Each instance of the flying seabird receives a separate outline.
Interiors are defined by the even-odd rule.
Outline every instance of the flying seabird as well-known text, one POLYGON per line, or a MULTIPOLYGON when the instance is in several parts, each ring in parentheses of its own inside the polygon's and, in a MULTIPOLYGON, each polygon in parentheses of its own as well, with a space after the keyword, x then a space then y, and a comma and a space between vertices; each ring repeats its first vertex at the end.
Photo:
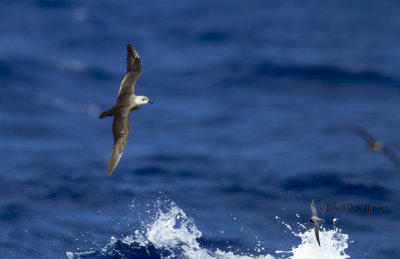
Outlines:
POLYGON ((319 232, 319 223, 323 223, 325 221, 317 216, 317 212, 315 206, 314 200, 313 198, 311 205, 311 210, 313 215, 309 220, 309 222, 314 224, 315 228, 315 233, 317 241, 320 247, 319 232))
POLYGON ((400 162, 398 158, 394 152, 390 149, 387 147, 383 145, 383 143, 377 140, 365 130, 359 126, 351 125, 346 127, 348 128, 348 129, 366 141, 367 145, 367 148, 375 152, 380 153, 381 153, 389 159, 400 172, 400 162))
POLYGON ((114 116, 113 125, 113 131, 114 141, 107 171, 107 176, 111 175, 118 163, 126 146, 129 133, 129 115, 131 112, 136 110, 148 103, 153 103, 147 96, 136 96, 134 93, 135 84, 142 73, 142 66, 141 61, 137 52, 129 43, 127 46, 127 72, 120 85, 120 86, 116 103, 112 108, 102 113, 99 117, 101 119, 108 116, 114 116))

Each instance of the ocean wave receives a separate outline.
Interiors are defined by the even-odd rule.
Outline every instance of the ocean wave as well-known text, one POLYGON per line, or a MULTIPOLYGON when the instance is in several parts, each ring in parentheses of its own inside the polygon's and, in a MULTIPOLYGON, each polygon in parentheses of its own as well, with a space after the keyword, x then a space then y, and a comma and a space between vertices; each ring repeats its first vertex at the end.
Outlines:
POLYGON ((245 62, 236 59, 228 61, 223 64, 225 74, 218 80, 218 85, 225 87, 228 86, 256 85, 260 83, 264 86, 265 80, 274 80, 291 79, 299 81, 316 81, 326 83, 332 85, 363 84, 382 85, 400 87, 400 79, 390 74, 376 70, 353 70, 343 66, 338 66, 322 64, 317 65, 299 64, 287 63, 289 64, 280 64, 265 60, 259 59, 245 62))
MULTIPOLYGON (((16 83, 24 83, 28 87, 34 86, 42 89, 46 89, 43 85, 46 80, 54 80, 54 75, 57 75, 57 79, 62 78, 66 80, 71 77, 81 79, 88 79, 106 81, 111 81, 116 79, 116 77, 112 72, 97 65, 77 60, 59 59, 30 56, 17 55, 13 57, 6 57, 0 60, 0 79, 4 78, 7 87, 13 89, 10 86, 16 83), (49 72, 45 76, 41 75, 45 72, 49 72)), ((54 87, 50 89, 54 90, 54 87)))
POLYGON ((388 195, 390 193, 389 190, 380 185, 376 184, 367 183, 357 177, 356 176, 354 180, 349 177, 345 178, 339 175, 330 173, 323 173, 319 174, 312 174, 302 175, 292 178, 288 180, 283 184, 283 188, 287 190, 306 191, 308 190, 321 189, 321 191, 328 192, 331 194, 339 195, 345 193, 348 195, 357 195, 361 197, 367 197, 373 199, 380 200, 384 200, 388 195), (330 189, 323 189, 329 185, 330 189))
MULTIPOLYGON (((297 222, 298 229, 296 233, 291 226, 284 221, 280 222, 289 230, 292 235, 301 239, 301 243, 297 246, 292 247, 292 250, 286 251, 277 250, 276 254, 286 254, 291 256, 283 258, 300 259, 311 259, 315 258, 334 259, 340 259, 351 258, 347 254, 345 250, 348 249, 348 243, 349 235, 342 233, 342 230, 336 227, 330 230, 323 227, 320 230, 319 234, 321 242, 321 247, 318 246, 315 237, 314 228, 308 228, 300 222, 297 222)), ((339 221, 335 217, 332 221, 334 225, 339 221)), ((276 216, 275 219, 280 220, 280 217, 276 216)), ((296 214, 297 218, 301 217, 297 214, 296 214)))
POLYGON ((389 84, 400 83, 394 78, 379 72, 370 70, 360 71, 357 72, 344 69, 339 67, 323 65, 313 65, 309 66, 295 65, 277 65, 266 62, 261 62, 257 67, 257 74, 278 78, 283 77, 292 77, 305 80, 319 80, 331 83, 366 83, 389 84))
POLYGON ((230 251, 223 251, 218 248, 214 251, 204 247, 199 241, 202 235, 202 233, 195 224, 193 219, 187 216, 185 212, 177 206, 174 202, 157 200, 156 205, 156 214, 149 222, 145 224, 143 230, 136 229, 133 235, 119 239, 112 237, 107 245, 103 248, 85 252, 67 252, 68 259, 99 258, 152 258, 177 258, 238 259, 263 258, 267 259, 278 258, 292 258, 296 259, 307 258, 349 258, 345 251, 348 247, 348 235, 341 233, 341 230, 335 227, 333 230, 327 230, 323 227, 320 233, 322 248, 316 243, 313 228, 308 228, 298 222, 298 224, 303 230, 296 233, 292 229, 287 223, 281 221, 291 232, 295 236, 301 238, 301 242, 298 246, 293 246, 290 251, 284 251, 278 250, 275 255, 268 254, 266 248, 259 246, 254 247, 250 252, 230 251))
POLYGON ((0 78, 10 77, 12 74, 12 69, 5 63, 0 60, 0 78))

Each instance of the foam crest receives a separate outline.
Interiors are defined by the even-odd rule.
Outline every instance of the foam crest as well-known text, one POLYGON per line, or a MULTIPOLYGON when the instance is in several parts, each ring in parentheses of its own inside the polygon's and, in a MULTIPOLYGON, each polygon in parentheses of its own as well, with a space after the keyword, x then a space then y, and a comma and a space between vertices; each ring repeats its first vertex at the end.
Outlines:
POLYGON ((171 250, 172 253, 178 246, 182 249, 184 254, 192 258, 200 256, 207 256, 206 252, 201 250, 199 243, 195 240, 203 234, 198 230, 193 221, 193 219, 188 217, 185 212, 181 209, 173 202, 170 203, 166 211, 160 207, 163 205, 158 201, 159 204, 158 209, 158 214, 155 221, 148 225, 146 234, 147 240, 154 244, 156 248, 161 248, 171 250))
MULTIPOLYGON (((292 251, 276 251, 277 254, 285 254, 292 255, 287 258, 300 259, 318 259, 322 258, 331 259, 339 259, 350 258, 350 256, 346 254, 345 250, 348 248, 348 235, 341 233, 341 229, 334 227, 334 229, 330 230, 323 228, 320 229, 319 235, 321 243, 321 248, 317 243, 313 226, 309 228, 302 224, 298 222, 298 226, 303 230, 296 233, 292 229, 286 222, 282 222, 291 232, 295 236, 301 238, 301 244, 295 247, 292 247, 292 251)), ((332 220, 335 225, 338 219, 336 218, 332 220)))
POLYGON ((303 233, 295 235, 301 238, 302 242, 299 246, 292 248, 293 255, 291 258, 301 259, 310 258, 342 259, 347 258, 351 258, 344 252, 348 247, 347 241, 349 236, 346 234, 342 234, 340 230, 336 227, 332 230, 327 230, 323 227, 321 232, 320 230, 320 235, 321 247, 318 246, 315 236, 314 229, 311 229, 303 233))
MULTIPOLYGON (((301 239, 301 243, 297 246, 292 247, 291 251, 276 251, 276 257, 270 254, 260 255, 260 252, 266 251, 266 248, 256 247, 253 252, 237 254, 231 251, 223 251, 217 248, 215 252, 203 247, 197 240, 202 236, 202 232, 195 225, 194 220, 190 217, 172 201, 162 201, 158 200, 155 205, 145 205, 148 207, 152 207, 156 209, 153 215, 148 223, 143 223, 142 230, 136 230, 133 235, 120 239, 112 237, 110 241, 104 248, 93 251, 81 253, 74 253, 68 252, 67 255, 70 259, 87 258, 107 258, 115 256, 120 256, 117 258, 168 258, 233 259, 259 259, 286 258, 301 259, 305 258, 309 259, 318 258, 349 258, 345 251, 348 247, 348 235, 341 233, 341 230, 335 227, 331 230, 321 229, 320 233, 321 247, 319 247, 316 241, 313 227, 308 227, 298 222, 298 232, 296 233, 290 225, 285 222, 281 222, 293 235, 301 239)), ((149 211, 146 211, 147 216, 150 216, 149 211)), ((335 223, 337 219, 332 220, 335 223)))
POLYGON ((146 239, 153 244, 156 248, 170 251, 172 255, 187 258, 229 258, 234 259, 263 258, 269 259, 274 257, 270 255, 262 256, 258 257, 242 255, 237 255, 232 252, 225 252, 218 249, 214 252, 200 246, 197 239, 201 237, 202 233, 196 226, 193 219, 187 216, 185 212, 181 209, 173 202, 168 202, 167 207, 162 201, 157 201, 158 205, 157 214, 153 223, 148 224, 146 230, 146 239))

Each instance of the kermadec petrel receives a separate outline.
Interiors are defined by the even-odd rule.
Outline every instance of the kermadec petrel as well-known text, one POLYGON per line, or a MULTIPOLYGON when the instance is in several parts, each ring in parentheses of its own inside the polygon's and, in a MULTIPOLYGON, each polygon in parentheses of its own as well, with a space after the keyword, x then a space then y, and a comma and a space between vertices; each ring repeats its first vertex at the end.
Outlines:
POLYGON ((313 216, 309 219, 309 222, 314 224, 315 233, 317 241, 320 247, 319 232, 319 223, 323 223, 325 221, 317 216, 317 212, 315 206, 314 199, 313 199, 311 204, 311 208, 313 216))
POLYGON ((126 146, 129 133, 129 114, 133 111, 137 110, 145 104, 152 103, 147 96, 136 96, 134 93, 135 84, 142 72, 142 65, 138 54, 134 48, 129 44, 127 46, 127 72, 120 85, 119 91, 116 103, 112 108, 102 113, 99 117, 101 119, 108 116, 114 116, 113 125, 113 131, 114 141, 107 171, 107 176, 111 175, 118 163, 126 146))
POLYGON ((367 145, 368 149, 378 153, 381 153, 388 158, 399 171, 400 171, 400 162, 398 158, 395 153, 381 142, 377 140, 365 130, 362 128, 358 126, 352 125, 347 125, 348 129, 353 132, 365 141, 367 145))

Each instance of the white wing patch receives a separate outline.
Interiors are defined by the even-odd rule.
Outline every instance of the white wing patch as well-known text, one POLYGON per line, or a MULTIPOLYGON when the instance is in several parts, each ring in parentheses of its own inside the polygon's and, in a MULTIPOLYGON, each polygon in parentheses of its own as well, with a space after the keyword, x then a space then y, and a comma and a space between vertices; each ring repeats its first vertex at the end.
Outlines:
POLYGON ((120 86, 118 94, 119 95, 124 84, 127 77, 126 75, 125 75, 120 85, 120 86))

